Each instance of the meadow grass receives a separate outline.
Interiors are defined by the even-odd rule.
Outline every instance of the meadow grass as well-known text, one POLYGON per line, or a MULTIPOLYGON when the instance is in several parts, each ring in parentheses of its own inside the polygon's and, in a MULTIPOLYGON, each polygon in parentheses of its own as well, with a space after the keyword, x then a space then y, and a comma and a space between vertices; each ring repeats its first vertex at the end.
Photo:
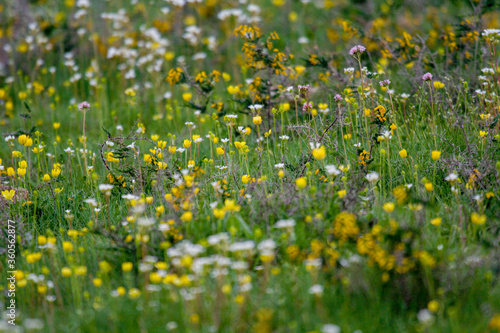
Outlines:
POLYGON ((0 144, 0 242, 3 316, 0 331, 97 332, 247 332, 500 332, 500 131, 499 3, 492 1, 452 1, 416 3, 409 1, 138 1, 37 0, 0 3, 0 129, 4 139, 0 144), (15 300, 15 317, 8 307, 15 300), (15 276, 15 289, 7 278, 15 276))

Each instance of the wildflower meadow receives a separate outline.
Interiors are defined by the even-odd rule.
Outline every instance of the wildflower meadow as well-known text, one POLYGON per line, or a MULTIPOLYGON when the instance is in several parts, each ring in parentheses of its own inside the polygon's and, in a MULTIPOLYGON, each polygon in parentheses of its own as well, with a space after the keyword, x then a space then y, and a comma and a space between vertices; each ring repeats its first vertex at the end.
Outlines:
POLYGON ((400 332, 500 332, 500 1, 489 0, 0 0, 0 332, 300 332, 335 333, 400 332))

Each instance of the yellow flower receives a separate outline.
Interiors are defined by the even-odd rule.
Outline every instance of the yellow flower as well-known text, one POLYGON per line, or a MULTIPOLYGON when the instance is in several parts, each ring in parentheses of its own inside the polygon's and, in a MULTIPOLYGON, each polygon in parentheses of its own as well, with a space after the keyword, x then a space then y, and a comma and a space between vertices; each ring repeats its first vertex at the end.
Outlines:
POLYGON ((61 171, 62 170, 58 167, 54 167, 56 168, 52 169, 51 173, 54 178, 60 175, 61 171))
POLYGON ((440 81, 434 81, 433 84, 435 89, 441 89, 445 87, 444 83, 443 83, 440 81))
POLYGON ((39 245, 42 246, 46 244, 47 242, 47 237, 42 235, 39 235, 37 239, 39 245))
POLYGON ((159 137, 159 135, 155 134, 153 135, 151 135, 151 140, 155 142, 158 141, 159 137))
POLYGON ((388 202, 383 205, 383 209, 388 213, 389 213, 393 212, 395 208, 395 204, 392 202, 388 202))
POLYGON ((251 179, 251 176, 249 175, 243 175, 241 179, 244 184, 248 183, 251 179))
POLYGON ((160 283, 162 281, 162 277, 156 272, 153 272, 149 274, 149 280, 154 284, 160 283))
POLYGON ((289 109, 290 111, 290 104, 288 103, 282 103, 280 106, 280 110, 282 110, 284 112, 288 111, 289 109))
POLYGON ((125 272, 130 272, 133 268, 133 263, 131 262, 126 262, 122 263, 122 271, 125 272))
POLYGON ((283 170, 280 170, 278 173, 279 178, 282 179, 283 178, 285 174, 283 170))
POLYGON ((405 158, 407 157, 407 153, 406 149, 401 149, 403 150, 399 151, 399 156, 400 154, 401 158, 405 158))
POLYGON ((432 160, 436 161, 440 158, 441 152, 436 150, 434 150, 433 152, 432 150, 431 156, 432 160))
POLYGON ((253 117, 253 123, 256 125, 258 125, 262 123, 262 120, 261 116, 257 116, 253 117))
POLYGON ((72 275, 72 271, 71 270, 69 267, 63 267, 61 270, 61 275, 66 278, 71 276, 72 275))
POLYGON ((47 289, 47 285, 43 284, 41 284, 37 286, 37 289, 38 293, 43 294, 45 294, 46 293, 48 288, 47 289))
POLYGON ((102 279, 100 278, 94 278, 93 281, 94 286, 96 287, 100 287, 102 284, 102 279))
POLYGON ((186 92, 182 94, 182 97, 185 102, 189 102, 192 98, 192 93, 188 92, 186 92))
POLYGON ((62 243, 63 249, 66 252, 72 252, 73 250, 73 245, 72 243, 68 241, 65 241, 62 243))
POLYGON ((427 184, 426 182, 424 186, 425 188, 428 192, 434 191, 433 190, 433 184, 429 182, 427 184))
POLYGON ((10 167, 8 168, 7 169, 7 175, 11 177, 15 175, 15 171, 14 168, 10 167))
POLYGON ((337 192, 337 193, 339 197, 340 198, 344 198, 347 192, 345 191, 347 190, 341 190, 337 192))
POLYGON ((224 209, 222 209, 214 208, 213 211, 214 217, 218 219, 223 219, 225 215, 225 213, 226 213, 224 209))
POLYGON ((79 276, 83 276, 87 274, 87 267, 85 266, 78 266, 75 270, 75 274, 79 276))
POLYGON ((183 147, 187 149, 188 148, 190 147, 192 142, 190 140, 186 139, 183 141, 183 147))
POLYGON ((176 146, 169 146, 168 149, 169 153, 174 154, 176 153, 176 146))
POLYGON ((24 177, 26 175, 27 169, 23 168, 19 168, 18 167, 17 172, 20 177, 24 177))
POLYGON ((479 215, 479 214, 474 212, 474 213, 471 214, 471 219, 472 223, 477 225, 481 225, 485 224, 485 223, 487 219, 486 215, 479 215))
POLYGON ((130 97, 134 97, 136 94, 135 90, 132 88, 127 88, 125 91, 125 95, 130 97))
POLYGON ((296 185, 299 190, 305 188, 307 184, 307 179, 305 177, 301 177, 297 179, 296 180, 296 185))
POLYGON ((223 155, 225 151, 224 150, 222 147, 218 147, 217 146, 216 151, 218 155, 223 155))
POLYGON ((161 140, 157 142, 158 148, 163 149, 166 147, 167 143, 166 141, 161 141, 161 140))
POLYGON ((438 301, 434 300, 432 300, 428 303, 428 307, 427 305, 428 310, 434 313, 436 313, 439 309, 440 306, 438 301))
POLYGON ((321 146, 321 147, 313 149, 312 153, 313 155, 316 159, 321 161, 322 160, 326 157, 326 148, 323 146, 321 146))
POLYGON ((54 130, 56 130, 60 128, 60 123, 58 122, 54 122, 53 125, 54 130))
POLYGON ((432 219, 430 222, 432 225, 437 226, 441 225, 442 221, 443 220, 439 217, 432 219))
POLYGON ((23 134, 18 137, 18 142, 22 145, 24 145, 26 142, 28 138, 26 135, 23 134))
POLYGON ((16 191, 12 189, 10 190, 5 190, 1 192, 3 197, 8 200, 13 200, 13 198, 15 194, 16 191))
POLYGON ((192 220, 193 216, 192 212, 188 211, 185 212, 181 215, 180 220, 184 222, 188 222, 192 220))
POLYGON ((123 287, 121 286, 116 289, 118 295, 121 296, 125 295, 126 291, 127 290, 123 287))
POLYGON ((160 214, 164 213, 165 209, 166 208, 162 205, 158 206, 155 209, 158 214, 160 214))
POLYGON ((237 86, 229 85, 227 89, 228 93, 232 95, 236 94, 236 93, 240 92, 240 90, 239 86, 237 86))
POLYGON ((48 174, 45 174, 43 177, 43 181, 47 182, 50 181, 51 178, 50 177, 48 174))

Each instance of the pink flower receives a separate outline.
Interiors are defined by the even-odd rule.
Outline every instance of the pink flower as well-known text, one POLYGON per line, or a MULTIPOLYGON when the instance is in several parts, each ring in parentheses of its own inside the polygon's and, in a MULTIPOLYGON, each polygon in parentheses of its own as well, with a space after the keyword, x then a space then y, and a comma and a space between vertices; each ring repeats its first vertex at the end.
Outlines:
POLYGON ((303 105, 302 109, 304 112, 310 110, 313 106, 311 102, 305 102, 303 105))
POLYGON ((336 94, 334 97, 334 101, 339 103, 340 102, 342 101, 342 96, 340 94, 336 94))
POLYGON ((355 56, 363 53, 366 49, 364 46, 360 45, 355 45, 357 46, 352 47, 349 53, 351 56, 355 56))
POLYGON ((305 85, 298 85, 298 88, 300 92, 305 93, 308 91, 310 86, 309 85, 309 84, 305 85))
POLYGON ((382 80, 384 81, 380 81, 379 84, 381 87, 389 86, 388 85, 392 82, 389 80, 382 80))
POLYGON ((90 109, 90 104, 86 101, 83 102, 79 104, 78 103, 78 108, 82 111, 88 111, 89 107, 90 109))
POLYGON ((422 80, 425 81, 431 81, 433 77, 434 76, 430 73, 429 72, 425 73, 422 77, 422 80))

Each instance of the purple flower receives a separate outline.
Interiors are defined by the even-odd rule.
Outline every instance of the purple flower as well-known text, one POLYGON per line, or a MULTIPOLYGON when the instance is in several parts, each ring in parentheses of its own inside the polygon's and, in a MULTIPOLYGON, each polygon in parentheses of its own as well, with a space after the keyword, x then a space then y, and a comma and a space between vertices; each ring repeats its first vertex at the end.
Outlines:
POLYGON ((422 80, 425 81, 431 81, 433 77, 434 76, 430 73, 429 72, 425 73, 422 77, 422 80))
POLYGON ((305 93, 309 90, 309 84, 305 85, 298 85, 298 88, 300 92, 305 93))
POLYGON ((385 87, 389 85, 391 82, 390 80, 383 80, 379 82, 379 84, 381 87, 385 87))
POLYGON ((355 45, 357 46, 352 47, 349 53, 351 56, 355 56, 363 53, 366 49, 364 46, 360 45, 355 45))
POLYGON ((89 107, 90 109, 90 104, 86 101, 83 102, 79 104, 78 103, 78 108, 82 111, 88 111, 89 107))
POLYGON ((311 109, 313 106, 311 102, 306 102, 303 104, 302 111, 304 111, 305 112, 311 109))
POLYGON ((334 101, 339 103, 340 102, 342 101, 342 96, 340 94, 336 94, 334 97, 334 101))

